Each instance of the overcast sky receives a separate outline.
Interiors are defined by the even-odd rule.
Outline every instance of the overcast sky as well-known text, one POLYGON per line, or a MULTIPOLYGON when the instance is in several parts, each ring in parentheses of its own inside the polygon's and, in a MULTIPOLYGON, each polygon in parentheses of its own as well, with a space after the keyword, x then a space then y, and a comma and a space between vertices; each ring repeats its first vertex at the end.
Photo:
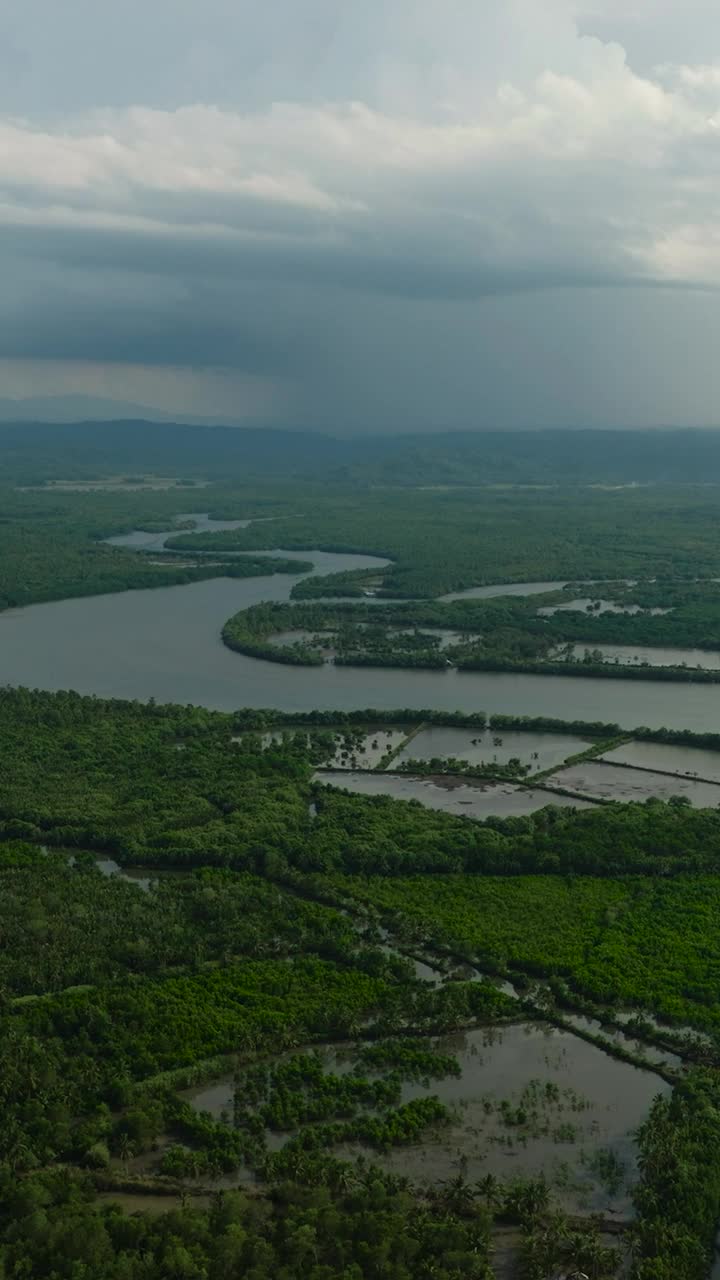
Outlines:
POLYGON ((141 401, 164 409, 341 431, 560 425, 720 424, 720 6, 716 0, 262 0, 0 0, 0 397, 79 392, 141 401))

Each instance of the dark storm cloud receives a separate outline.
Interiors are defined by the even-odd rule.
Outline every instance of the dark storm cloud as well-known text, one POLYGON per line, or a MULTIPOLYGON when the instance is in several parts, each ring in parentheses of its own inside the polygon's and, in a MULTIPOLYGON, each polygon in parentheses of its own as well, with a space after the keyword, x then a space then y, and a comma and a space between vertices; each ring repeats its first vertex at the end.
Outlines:
POLYGON ((452 256, 431 258, 400 242, 378 244, 373 254, 365 243, 336 245, 245 239, 224 236, 182 235, 170 227, 161 238, 155 233, 16 226, 2 232, 3 252, 20 265, 25 260, 105 273, 105 290, 112 301, 113 273, 138 273, 147 278, 148 302, 152 305, 152 278, 156 276, 190 282, 205 281, 211 287, 230 283, 257 282, 320 285, 330 288, 393 295, 411 299, 470 300, 503 293, 557 287, 580 288, 627 283, 627 275, 606 265, 583 261, 497 266, 491 261, 470 263, 452 256))
MULTIPOLYGON (((648 353, 663 346, 660 317, 669 333, 703 309, 677 306, 678 290, 714 290, 720 282, 720 244, 716 190, 720 120, 720 26, 706 0, 687 0, 705 41, 684 34, 671 0, 503 0, 492 7, 469 0, 270 1, 261 8, 242 0, 158 0, 111 10, 90 0, 29 0, 0 20, 0 359, 224 370, 260 376, 290 387, 299 411, 327 422, 343 417, 459 423, 585 418, 622 409, 599 384, 587 393, 603 342, 611 352, 623 310, 645 318, 633 342, 648 353), (645 316, 641 290, 662 299, 645 316), (596 349, 584 353, 576 346, 579 333, 596 349)), ((627 416, 663 420, 667 392, 646 396, 637 374, 646 359, 626 347, 608 369, 627 416)), ((711 368, 686 388, 687 411, 715 401, 711 368)))

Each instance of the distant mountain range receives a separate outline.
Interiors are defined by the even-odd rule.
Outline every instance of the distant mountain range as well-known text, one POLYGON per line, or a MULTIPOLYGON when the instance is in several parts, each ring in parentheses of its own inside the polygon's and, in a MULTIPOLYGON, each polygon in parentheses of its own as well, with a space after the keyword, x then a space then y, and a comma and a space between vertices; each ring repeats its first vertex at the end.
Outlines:
MULTIPOLYGON (((163 423, 177 422, 179 415, 152 408, 148 406, 109 398, 75 394, 50 396, 40 396, 18 399, 0 397, 0 422, 20 422, 76 424, 87 421, 140 420, 163 423)), ((182 421, 192 425, 240 425, 237 421, 220 415, 204 416, 182 414, 182 421)))
POLYGON ((222 482, 283 481, 298 480, 357 486, 452 487, 492 485, 601 485, 614 486, 689 483, 720 487, 720 430, 550 430, 368 436, 342 439, 300 430, 196 425, 185 422, 155 422, 142 419, 81 421, 65 424, 16 419, 0 423, 0 482, 29 485, 55 479, 90 479, 113 475, 147 474, 222 482))

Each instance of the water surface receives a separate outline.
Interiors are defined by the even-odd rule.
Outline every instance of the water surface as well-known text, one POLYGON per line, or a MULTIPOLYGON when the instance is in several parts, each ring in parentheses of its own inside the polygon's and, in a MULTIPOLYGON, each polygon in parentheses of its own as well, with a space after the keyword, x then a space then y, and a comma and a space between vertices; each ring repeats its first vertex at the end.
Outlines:
POLYGON ((650 616, 663 616, 669 613, 670 609, 656 608, 645 609, 637 605, 624 605, 602 599, 596 600, 590 597, 583 597, 560 605, 540 607, 537 612, 541 616, 550 617, 563 612, 585 612, 592 616, 599 616, 603 614, 623 614, 633 616, 641 613, 650 616))
POLYGON ((714 808, 720 805, 720 785, 694 780, 683 776, 671 777, 663 774, 623 767, 597 761, 589 761, 560 771, 547 780, 548 788, 556 785, 564 787, 596 800, 613 800, 621 802, 642 801, 651 798, 667 800, 675 796, 684 796, 694 808, 714 808))
POLYGON ((435 1093, 448 1105, 458 1107, 457 1121, 410 1147, 395 1149, 377 1161, 394 1172, 432 1183, 449 1181, 462 1169, 471 1183, 489 1172, 506 1179, 544 1174, 564 1208, 631 1215, 630 1190, 637 1178, 635 1130, 645 1117, 656 1095, 668 1096, 671 1087, 654 1074, 614 1059, 597 1047, 565 1031, 530 1023, 496 1029, 472 1031, 441 1039, 439 1049, 459 1055, 462 1077, 405 1087, 403 1100, 435 1093), (488 1115, 485 1104, 507 1100, 515 1107, 525 1104, 532 1110, 532 1094, 539 1095, 548 1082, 560 1091, 559 1102, 539 1105, 539 1124, 505 1125, 496 1108, 488 1115), (592 1158, 598 1151, 612 1152, 623 1169, 622 1184, 611 1193, 592 1169, 592 1158), (538 1132, 546 1125, 549 1133, 538 1132))
MULTIPOLYGON (((637 1175, 634 1134, 657 1094, 667 1095, 671 1088, 655 1074, 617 1060, 569 1032, 545 1024, 523 1023, 497 1028, 476 1029, 430 1040, 439 1052, 456 1056, 463 1074, 427 1083, 406 1082, 402 1090, 402 1102, 434 1094, 455 1111, 451 1125, 430 1130, 420 1143, 383 1154, 372 1152, 373 1161, 420 1182, 445 1183, 462 1169, 471 1183, 490 1172, 504 1179, 545 1174, 562 1203, 569 1208, 630 1214, 629 1190, 637 1175), (612 1152, 622 1168, 620 1184, 611 1192, 604 1185, 591 1163, 596 1152, 612 1152), (526 1116, 508 1124, 499 1106, 503 1101, 526 1110, 526 1116)), ((198 1110, 207 1110, 217 1118, 231 1118, 235 1085, 232 1075, 214 1083, 182 1093, 198 1110)), ((353 1069, 354 1046, 318 1045, 326 1070, 342 1075, 353 1069)), ((367 1147, 336 1148, 338 1157, 368 1154, 367 1147)), ((269 1134, 271 1150, 280 1148, 290 1134, 269 1134)))
POLYGON ((484 599, 505 596, 529 596, 562 590, 569 585, 567 581, 529 582, 497 584, 466 589, 462 591, 447 594, 438 598, 442 601, 447 602, 468 599, 484 599))
POLYGON ((595 644, 587 643, 573 645, 573 657, 581 662, 586 653, 601 653, 603 662, 623 665, 639 665, 698 668, 709 670, 720 670, 720 653, 707 650, 671 647, 595 644))
MULTIPOLYGON (((152 588, 41 604, 0 613, 0 683, 52 690, 72 689, 82 694, 197 705, 228 711, 242 707, 271 708, 293 711, 413 708, 471 712, 480 711, 619 723, 623 728, 671 726, 699 731, 716 730, 720 720, 720 687, 592 678, 346 667, 295 668, 249 658, 224 648, 219 634, 230 615, 261 601, 288 600, 297 576, 277 575, 243 580, 220 578, 181 586, 152 588)), ((383 567, 385 562, 372 557, 315 552, 300 553, 314 562, 314 574, 383 567)), ((512 584, 515 595, 523 584, 512 584)))
POLYGON ((437 779, 386 773, 363 773, 322 771, 315 775, 315 780, 327 785, 362 795, 385 796, 407 801, 415 801, 425 807, 460 816, 481 820, 490 816, 501 817, 520 816, 533 813, 552 804, 562 807, 585 808, 590 806, 590 801, 579 800, 546 791, 515 786, 511 784, 483 783, 472 784, 458 778, 437 779))
POLYGON ((518 758, 529 767, 530 773, 540 772, 562 763, 569 757, 585 750, 589 744, 580 738, 568 735, 519 732, 488 729, 483 732, 476 730, 434 726, 417 733, 395 759, 394 765, 413 759, 427 761, 436 758, 445 759, 452 757, 474 764, 506 764, 511 758, 518 758))
POLYGON ((696 748, 640 741, 634 741, 620 746, 605 754, 601 759, 642 769, 646 769, 704 779, 713 782, 720 782, 720 753, 696 748))

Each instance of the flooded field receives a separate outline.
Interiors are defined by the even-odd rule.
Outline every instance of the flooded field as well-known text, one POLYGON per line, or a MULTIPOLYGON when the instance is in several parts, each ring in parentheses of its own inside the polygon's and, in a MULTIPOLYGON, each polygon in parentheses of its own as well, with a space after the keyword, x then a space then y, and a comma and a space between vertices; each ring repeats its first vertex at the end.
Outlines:
POLYGON ((391 728, 373 729, 359 735, 336 730, 336 748, 334 754, 327 763, 334 769, 346 770, 361 769, 374 770, 385 757, 398 749, 410 732, 409 728, 391 728))
POLYGON ((417 633, 428 638, 429 642, 436 640, 438 644, 438 648, 441 652, 455 645, 472 643, 477 641, 478 637, 474 634, 447 629, 422 626, 423 627, 390 628, 388 634, 392 636, 413 635, 417 633))
POLYGON ((426 807, 461 816, 481 820, 491 816, 503 817, 520 816, 536 812, 549 804, 579 808, 589 807, 592 801, 577 800, 547 791, 505 784, 479 782, 474 784, 458 778, 430 778, 384 773, 344 773, 323 771, 315 774, 315 780, 327 785, 369 796, 385 795, 393 798, 420 803, 426 807))
MULTIPOLYGON (((651 1067, 656 1067, 665 1071, 680 1071, 683 1065, 682 1058, 669 1050, 648 1044, 633 1037, 630 1033, 604 1023, 598 1019, 568 1012, 563 1009, 558 1011, 563 1021, 580 1032, 602 1037, 610 1043, 631 1054, 651 1067)), ((614 1017, 620 1022, 631 1023, 638 1015, 638 1010, 629 1010, 621 1013, 613 1011, 614 1017)), ((657 1032, 662 1033, 668 1029, 643 1011, 641 1016, 644 1021, 652 1024, 657 1032)))
POLYGON ((572 647, 572 656, 577 660, 582 661, 586 653, 599 653, 603 662, 621 665, 642 665, 698 668, 708 670, 720 670, 720 653, 706 650, 647 646, 604 645, 577 644, 572 647))
POLYGON ((447 1105, 458 1108, 456 1121, 415 1147, 394 1150, 378 1160, 384 1167, 423 1182, 446 1181, 463 1171, 471 1182, 490 1172, 505 1180, 519 1175, 536 1176, 543 1172, 564 1209, 590 1213, 597 1210, 624 1216, 630 1215, 630 1190, 637 1177, 634 1132, 657 1095, 670 1093, 670 1086, 650 1072, 622 1063, 568 1032, 537 1024, 522 1024, 500 1029, 471 1031, 440 1040, 440 1051, 457 1053, 462 1069, 462 1077, 421 1085, 405 1085, 403 1101, 435 1093, 447 1105))
MULTIPOLYGON (((473 1182, 490 1173, 502 1179, 544 1174, 564 1208, 578 1212, 601 1211, 626 1218, 630 1211, 629 1193, 636 1176, 634 1132, 657 1095, 669 1093, 669 1086, 655 1074, 621 1062, 574 1035, 543 1024, 525 1023, 499 1028, 473 1030, 427 1042, 436 1052, 456 1056, 462 1073, 429 1082, 404 1082, 401 1102, 436 1095, 452 1112, 451 1123, 428 1132, 421 1143, 371 1155, 380 1165, 421 1183, 444 1183, 462 1171, 473 1182)), ((231 1120, 235 1083, 230 1076, 212 1085, 186 1091, 183 1096, 199 1110, 208 1110, 215 1118, 231 1120)), ((319 1046, 325 1071, 345 1075, 354 1069, 355 1046, 319 1046)), ((334 1149, 339 1158, 367 1154, 367 1149, 355 1144, 334 1149)), ((280 1148, 292 1134, 271 1134, 270 1148, 280 1148)))
POLYGON ((634 741, 618 747, 602 756, 602 760, 635 767, 641 769, 650 769, 682 776, 695 777, 720 783, 720 753, 696 748, 649 742, 634 741))
MULTIPOLYGON (((304 727, 300 725, 266 732, 261 735, 262 746, 266 747, 272 742, 280 742, 285 734, 303 733, 332 735, 334 742, 326 761, 328 768, 335 770, 372 770, 377 768, 386 756, 396 751, 412 731, 410 725, 402 728, 388 727, 377 727, 348 729, 334 725, 304 727)), ((232 736, 231 742, 241 742, 245 734, 232 736)))
MULTIPOLYGON (((335 658, 337 651, 338 636, 336 631, 315 632, 303 629, 282 631, 268 637, 268 643, 285 648, 298 644, 307 645, 320 652, 326 661, 331 661, 335 658)), ((393 638, 418 635, 426 638, 427 648, 442 652, 461 643, 468 644, 476 641, 477 636, 448 629, 423 627, 402 628, 396 627, 387 630, 388 639, 392 642, 393 638)), ((359 630, 365 630, 365 624, 358 624, 359 630)))
POLYGON ((483 599, 504 596, 529 596, 562 590, 569 584, 565 581, 544 582, 530 582, 498 584, 471 588, 439 597, 440 601, 449 602, 466 599, 483 599))
POLYGON ((644 609, 637 605, 621 605, 608 600, 583 597, 559 605, 542 607, 538 611, 538 615, 549 617, 562 612, 586 612, 596 616, 604 614, 623 614, 633 616, 642 613, 652 616, 664 616, 671 612, 671 609, 656 608, 644 609))
POLYGON ((400 764, 411 759, 424 760, 456 758, 474 764, 506 764, 511 758, 517 758, 535 774, 562 763, 569 757, 583 751, 589 744, 579 737, 559 734, 447 728, 439 726, 421 730, 399 754, 394 763, 400 764))
POLYGON ((698 781, 685 777, 678 777, 617 766, 599 761, 589 761, 560 771, 547 781, 547 787, 560 786, 597 800, 613 800, 621 802, 642 802, 651 797, 666 801, 675 796, 685 797, 694 808, 713 808, 720 805, 720 785, 698 781))

